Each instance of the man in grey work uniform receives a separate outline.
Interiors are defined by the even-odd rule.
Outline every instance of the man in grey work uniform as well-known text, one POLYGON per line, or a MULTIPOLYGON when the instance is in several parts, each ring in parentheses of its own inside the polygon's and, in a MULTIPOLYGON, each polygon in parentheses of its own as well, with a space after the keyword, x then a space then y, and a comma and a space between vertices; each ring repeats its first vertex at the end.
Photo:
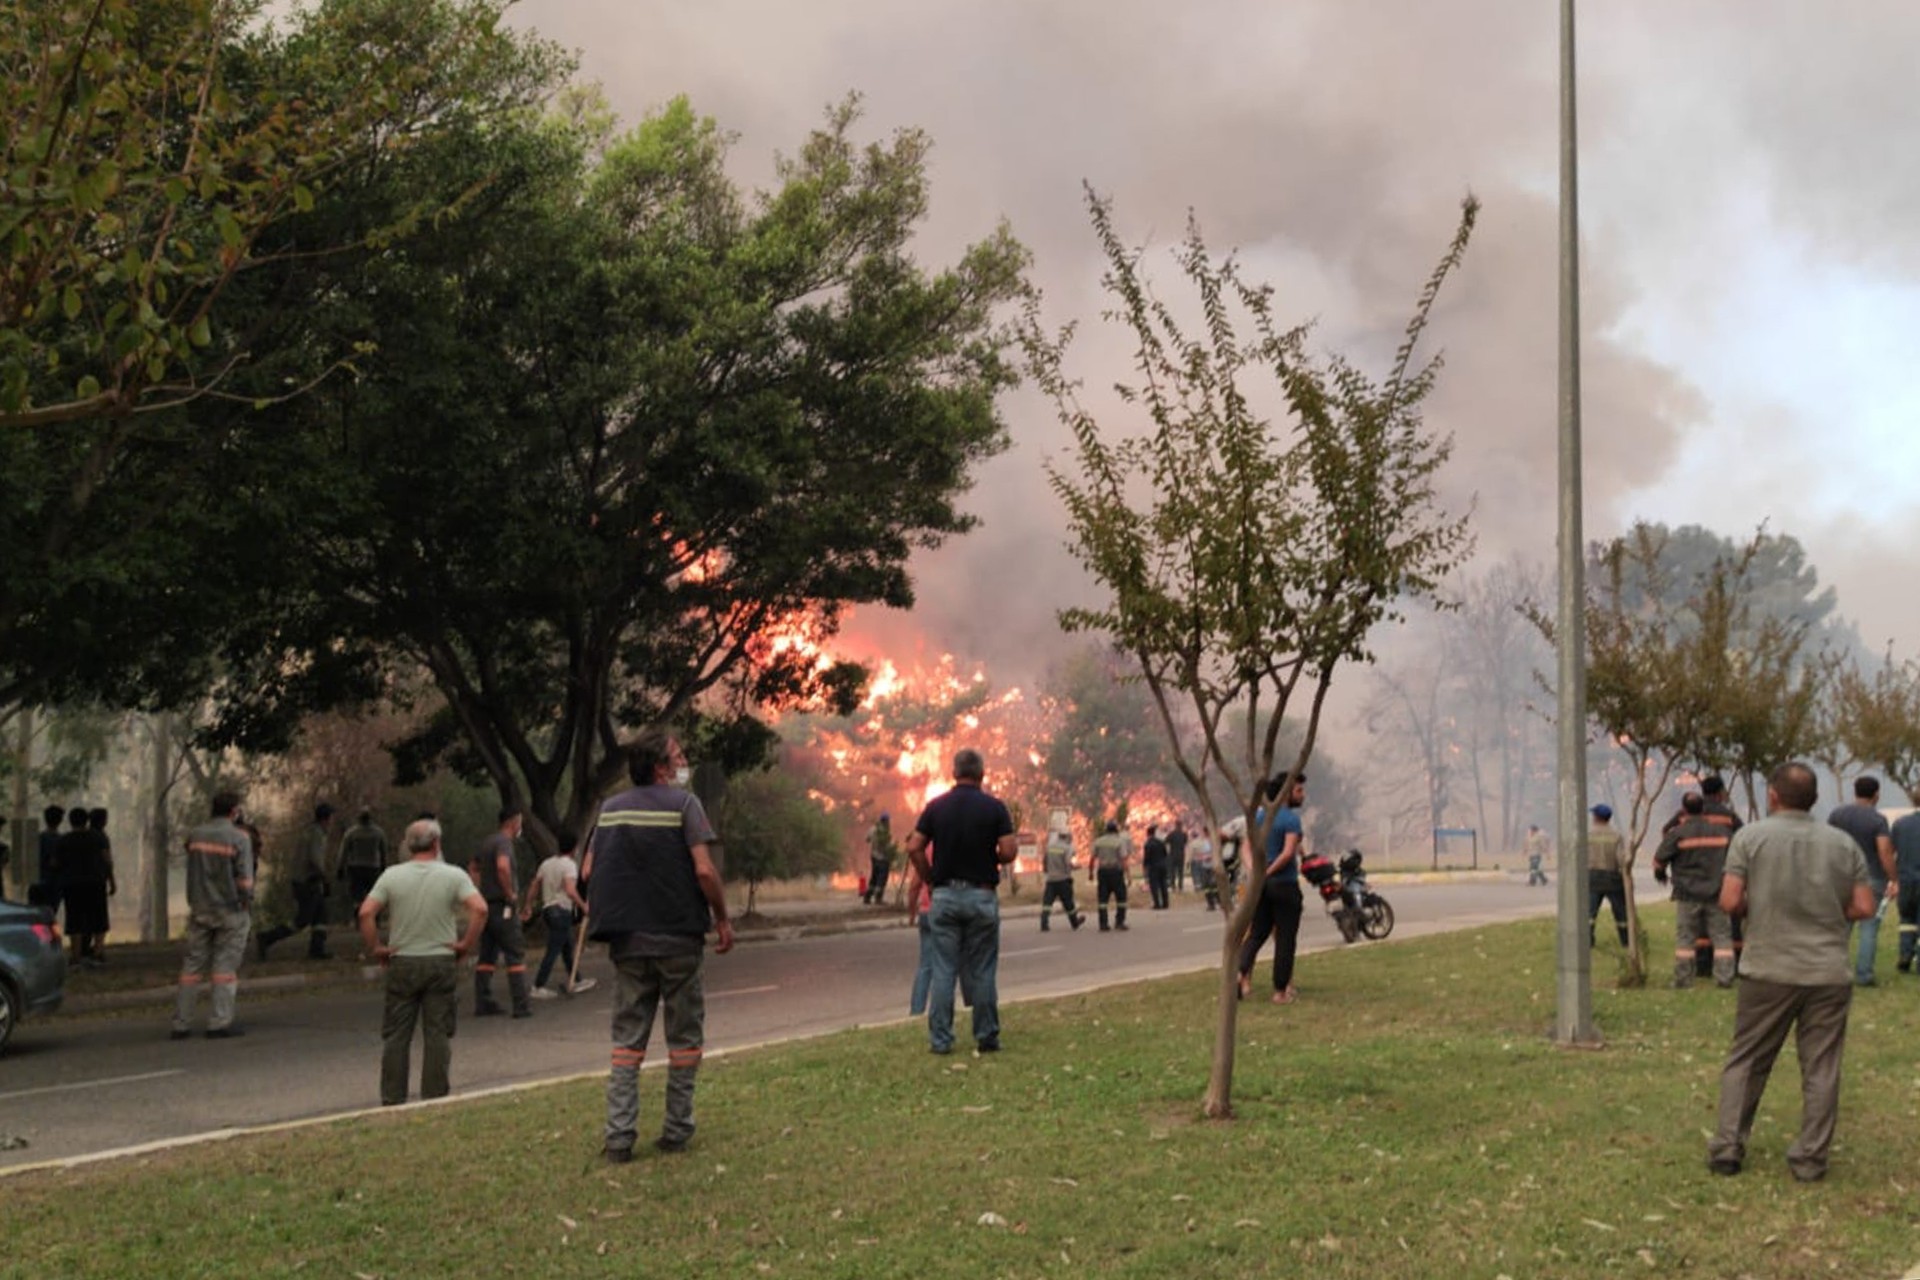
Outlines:
POLYGON ((424 1100, 445 1096, 450 1090, 451 1041, 456 1025, 458 961, 472 950, 487 921, 487 906, 466 872, 441 860, 441 826, 430 818, 410 823, 404 838, 410 859, 383 872, 367 893, 356 915, 365 950, 386 968, 380 1098, 383 1106, 407 1102, 411 1044, 416 1023, 422 1030, 423 1051, 420 1095, 424 1100), (376 920, 384 908, 389 915, 388 941, 381 943, 376 920))
POLYGON ((189 1036, 202 984, 210 977, 212 988, 211 1012, 206 1033, 209 1039, 231 1038, 243 1033, 234 1023, 238 969, 245 954, 254 884, 254 860, 250 839, 234 823, 240 800, 233 792, 221 792, 212 798, 210 820, 192 829, 187 839, 187 893, 190 910, 184 956, 170 1038, 180 1040, 189 1036))
POLYGON ((1787 1033, 1794 1029, 1802 1079, 1803 1113, 1800 1134, 1787 1151, 1788 1168, 1800 1182, 1824 1178, 1837 1119, 1843 1048, 1852 992, 1848 970, 1848 922, 1863 919, 1876 909, 1859 846, 1836 829, 1813 820, 1810 811, 1818 795, 1814 773, 1802 762, 1776 767, 1768 780, 1768 817, 1740 829, 1730 844, 1720 898, 1721 909, 1748 922, 1732 1043, 1721 1079, 1717 1129, 1707 1152, 1710 1171, 1728 1176, 1741 1172, 1757 1107, 1787 1033))
POLYGON ((518 911, 518 894, 514 864, 515 841, 522 832, 523 818, 519 808, 509 806, 500 812, 498 830, 484 841, 471 864, 471 878, 486 902, 488 915, 475 970, 475 1016, 496 1016, 504 1011, 492 996, 492 979, 499 964, 506 966, 512 1018, 531 1017, 530 987, 525 960, 525 944, 518 911))
MULTIPOLYGON (((1860 848, 1866 861, 1868 881, 1879 908, 1881 899, 1891 896, 1895 872, 1895 857, 1888 822, 1877 806, 1880 789, 1878 779, 1862 775, 1854 784, 1854 803, 1836 806, 1828 816, 1829 824, 1850 836, 1860 848)), ((1877 911, 1859 922, 1856 932, 1854 979, 1856 985, 1867 987, 1876 986, 1875 965, 1881 913, 1877 911)))
POLYGON ((735 945, 722 882, 708 850, 716 838, 700 800, 686 789, 689 779, 686 757, 676 737, 657 729, 643 734, 628 750, 628 768, 634 786, 604 802, 581 874, 588 884, 588 916, 592 939, 607 942, 616 977, 603 1155, 610 1164, 631 1161, 638 1126, 638 1077, 657 1011, 663 1007, 668 1061, 664 1123, 654 1146, 663 1153, 685 1152, 695 1129, 693 1098, 704 1042, 704 937, 710 926, 717 932, 716 955, 728 952, 735 945))
POLYGON ((1077 930, 1085 923, 1085 916, 1076 909, 1074 898, 1072 841, 1069 831, 1055 828, 1048 832, 1043 855, 1044 884, 1040 918, 1041 931, 1050 931, 1051 906, 1057 901, 1063 906, 1072 929, 1077 930))

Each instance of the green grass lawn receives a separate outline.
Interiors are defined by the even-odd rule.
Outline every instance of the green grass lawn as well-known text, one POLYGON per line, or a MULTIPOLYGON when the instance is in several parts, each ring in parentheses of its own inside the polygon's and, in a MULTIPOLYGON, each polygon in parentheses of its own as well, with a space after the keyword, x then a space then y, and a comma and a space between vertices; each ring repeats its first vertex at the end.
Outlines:
MULTIPOLYGON (((856 1032, 710 1062, 701 1075, 700 1130, 691 1153, 609 1169, 596 1159, 602 1099, 597 1084, 557 1085, 511 1097, 224 1142, 145 1159, 2 1180, 6 1227, 0 1274, 27 1276, 1040 1277, 1044 1276, 1579 1277, 1901 1277, 1920 1261, 1920 980, 1893 973, 1889 944, 1880 988, 1857 993, 1839 1141, 1826 1183, 1793 1183, 1782 1157, 1798 1121, 1797 1064, 1789 1050, 1776 1070, 1744 1176, 1714 1179, 1703 1168, 1733 996, 1717 989, 1613 991, 1611 946, 1596 955, 1596 1018, 1609 1043, 1597 1053, 1552 1047, 1552 926, 1535 922, 1304 958, 1300 1004, 1243 1006, 1234 1121, 1199 1117, 1215 981, 1204 974, 1005 1010, 1006 1052, 987 1058, 929 1056, 917 1025, 856 1032)), ((657 1118, 662 1077, 646 1073, 642 1117, 657 1118)), ((1653 909, 1650 936, 1669 937, 1671 912, 1653 909)))

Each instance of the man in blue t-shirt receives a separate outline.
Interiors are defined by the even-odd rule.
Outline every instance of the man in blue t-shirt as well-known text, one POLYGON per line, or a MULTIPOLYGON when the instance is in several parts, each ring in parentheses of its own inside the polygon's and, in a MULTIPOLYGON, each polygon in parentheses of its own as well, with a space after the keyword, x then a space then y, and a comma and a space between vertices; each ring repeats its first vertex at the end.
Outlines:
POLYGON ((1017 853, 1012 820, 1005 804, 983 790, 984 760, 978 751, 968 748, 955 753, 953 788, 926 805, 907 841, 906 852, 917 873, 931 888, 932 981, 928 1008, 930 1048, 934 1054, 950 1054, 953 1045, 954 985, 958 976, 972 993, 972 1029, 978 1052, 989 1053, 1000 1049, 997 989, 999 914, 996 891, 1000 867, 1013 861, 1017 853))
MULTIPOLYGON (((1894 893, 1895 857, 1888 820, 1877 808, 1880 788, 1877 778, 1868 775, 1856 778, 1853 803, 1836 806, 1829 815, 1828 823, 1851 837, 1860 849, 1866 862, 1868 883, 1874 895, 1876 906, 1894 893)), ((1875 965, 1881 910, 1857 923, 1854 964, 1856 985, 1870 987, 1876 984, 1875 965)))
MULTIPOLYGON (((1299 772, 1271 823, 1266 848, 1266 873, 1252 925, 1239 957, 1239 992, 1242 999, 1251 992, 1253 968, 1258 952, 1270 932, 1276 937, 1273 970, 1274 1004, 1286 1004, 1294 1002, 1293 970, 1304 903, 1299 883, 1302 832, 1299 809, 1304 802, 1306 775, 1299 772)), ((1268 805, 1279 799, 1285 781, 1276 778, 1267 784, 1268 805)))

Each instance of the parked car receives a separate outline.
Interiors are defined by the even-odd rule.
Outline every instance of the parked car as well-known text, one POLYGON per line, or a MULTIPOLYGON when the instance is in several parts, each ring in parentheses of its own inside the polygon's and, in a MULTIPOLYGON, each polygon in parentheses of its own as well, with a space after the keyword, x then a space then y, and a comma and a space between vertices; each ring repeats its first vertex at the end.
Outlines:
POLYGON ((4 1050, 21 1018, 54 1012, 63 1000, 67 961, 51 909, 0 900, 0 1051, 4 1050))

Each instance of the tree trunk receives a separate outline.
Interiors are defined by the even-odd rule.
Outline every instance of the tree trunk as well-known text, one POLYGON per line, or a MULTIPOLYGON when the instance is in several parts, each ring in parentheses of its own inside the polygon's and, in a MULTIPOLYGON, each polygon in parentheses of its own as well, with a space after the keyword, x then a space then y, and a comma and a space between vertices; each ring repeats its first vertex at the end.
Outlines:
MULTIPOLYGON (((19 723, 15 756, 12 772, 12 813, 17 837, 12 842, 15 846, 12 859, 14 882, 18 889, 17 896, 22 901, 26 898, 25 886, 38 875, 38 849, 37 838, 32 851, 27 848, 28 789, 33 737, 33 708, 24 706, 18 709, 19 723)), ((0 896, 4 896, 5 882, 0 878, 0 896)))
MULTIPOLYGON (((1247 886, 1225 924, 1222 945, 1222 962, 1214 1047, 1203 1112, 1210 1119, 1230 1119, 1233 1114, 1231 1097, 1236 1045, 1238 997, 1238 952, 1248 932, 1265 876, 1265 848, 1254 850, 1256 839, 1251 830, 1244 840, 1241 858, 1248 871, 1247 886)), ((1222 874, 1216 855, 1216 875, 1222 874)))
POLYGON ((170 935, 169 891, 170 817, 170 794, 176 766, 173 756, 172 717, 164 713, 152 716, 147 722, 152 746, 151 771, 152 805, 146 850, 147 865, 142 880, 140 935, 143 942, 165 941, 170 935))

